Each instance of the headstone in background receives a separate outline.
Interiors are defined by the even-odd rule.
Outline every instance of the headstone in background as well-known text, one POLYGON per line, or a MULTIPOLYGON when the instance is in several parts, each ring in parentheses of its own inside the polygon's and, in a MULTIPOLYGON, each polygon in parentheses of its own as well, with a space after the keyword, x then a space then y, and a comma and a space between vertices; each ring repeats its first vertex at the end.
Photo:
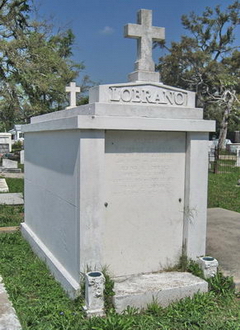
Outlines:
POLYGON ((21 150, 20 153, 20 164, 24 164, 24 150, 21 150))
POLYGON ((3 154, 11 152, 12 148, 11 150, 11 134, 9 133, 1 132, 0 135, 0 154, 3 154))
POLYGON ((238 146, 236 150, 236 153, 237 157, 235 166, 238 167, 240 167, 240 146, 238 146))
POLYGON ((76 107, 76 94, 79 93, 80 93, 80 87, 77 87, 75 82, 71 82, 70 85, 65 88, 65 91, 68 93, 70 93, 69 100, 70 98, 70 106, 66 108, 69 109, 76 107))
POLYGON ((4 178, 0 178, 0 192, 4 192, 5 193, 9 192, 9 188, 7 184, 5 179, 4 178))
POLYGON ((18 167, 18 163, 19 162, 15 161, 5 158, 3 158, 2 161, 2 165, 4 168, 17 169, 18 167))

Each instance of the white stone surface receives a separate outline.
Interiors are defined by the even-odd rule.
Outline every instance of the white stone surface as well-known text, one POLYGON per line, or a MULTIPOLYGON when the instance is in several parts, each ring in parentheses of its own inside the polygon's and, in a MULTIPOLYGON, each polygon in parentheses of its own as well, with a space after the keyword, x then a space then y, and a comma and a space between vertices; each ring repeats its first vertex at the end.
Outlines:
POLYGON ((110 270, 117 275, 144 273, 170 267, 177 263, 182 252, 184 201, 185 151, 185 143, 186 137, 185 133, 167 132, 126 132, 107 131, 105 138, 105 201, 105 226, 103 249, 104 253, 103 264, 110 265, 110 270))
POLYGON ((9 192, 9 188, 7 184, 5 179, 4 178, 0 178, 0 192, 5 192, 5 193, 9 192))
POLYGON ((93 316, 102 316, 105 314, 104 311, 104 297, 105 279, 103 273, 98 271, 93 271, 85 274, 85 300, 86 304, 85 308, 88 316, 92 317, 93 316))
POLYGON ((70 106, 66 108, 68 109, 76 107, 76 94, 80 92, 80 87, 77 87, 75 82, 71 82, 70 85, 65 88, 65 91, 68 93, 70 93, 70 106))
POLYGON ((20 330, 22 329, 19 321, 16 314, 15 310, 12 305, 10 301, 1 276, 0 277, 0 330, 20 330))
MULTIPOLYGON (((151 106, 129 105, 127 108, 125 105, 121 104, 94 103, 77 107, 73 109, 68 110, 68 113, 64 110, 56 112, 54 117, 52 112, 41 116, 33 117, 31 120, 32 124, 41 123, 48 121, 64 119, 69 120, 70 118, 84 115, 98 117, 130 117, 141 117, 169 119, 197 119, 202 120, 203 113, 201 108, 181 108, 181 110, 177 107, 171 107, 171 111, 169 111, 169 107, 165 106, 160 107, 155 105, 151 106)), ((26 126, 25 130, 29 129, 26 126)))
POLYGON ((208 158, 208 133, 215 130, 215 122, 203 120, 201 109, 195 109, 195 94, 152 81, 99 86, 90 91, 90 104, 79 107, 32 118, 30 124, 25 126, 25 222, 22 227, 23 233, 38 254, 45 260, 56 277, 72 298, 79 293, 80 275, 90 269, 100 269, 108 265, 109 272, 115 276, 124 276, 142 273, 157 272, 177 263, 183 251, 192 259, 205 254, 208 158))
POLYGON ((159 73, 155 73, 155 65, 152 58, 152 49, 153 41, 161 41, 165 39, 165 29, 158 27, 152 27, 152 10, 141 9, 137 14, 137 24, 127 24, 124 28, 124 35, 125 37, 137 39, 137 60, 135 63, 135 74, 129 77, 131 81, 142 81, 140 80, 149 81, 159 81, 159 73))
POLYGON ((70 117, 70 118, 47 121, 40 123, 35 123, 30 125, 26 125, 25 132, 34 132, 57 131, 65 131, 78 129, 83 130, 125 130, 136 131, 140 130, 149 131, 171 131, 184 132, 188 131, 197 132, 207 132, 215 130, 215 124, 213 121, 209 121, 190 119, 177 119, 145 118, 131 117, 131 118, 112 116, 113 117, 89 116, 84 116, 70 117))
POLYGON ((41 133, 37 132, 25 135, 25 196, 29 196, 25 201, 25 210, 27 210, 26 225, 38 238, 71 275, 79 283, 79 252, 79 229, 80 223, 79 219, 80 203, 79 193, 81 180, 79 175, 81 131, 77 130, 67 131, 56 131, 52 132, 46 131, 41 133), (37 198, 39 201, 36 205, 37 198))
POLYGON ((237 158, 235 166, 238 167, 240 167, 240 149, 239 145, 236 149, 236 152, 237 158))
POLYGON ((61 284, 70 297, 74 299, 80 294, 80 282, 75 280, 68 271, 57 259, 49 249, 33 232, 26 223, 21 223, 21 231, 23 235, 28 241, 32 247, 33 251, 44 261, 45 261, 49 268, 56 278, 61 284))
POLYGON ((18 168, 18 163, 19 162, 15 161, 5 158, 3 158, 2 161, 2 166, 5 168, 18 168))
POLYGON ((24 204, 23 195, 22 193, 1 193, 0 196, 0 204, 13 205, 22 205, 24 204))
POLYGON ((205 254, 206 236, 206 218, 207 206, 208 162, 208 133, 198 133, 188 132, 186 142, 187 143, 186 154, 185 190, 184 220, 183 237, 183 248, 187 256, 192 259, 196 259, 196 256, 200 256, 205 254))
POLYGON ((89 103, 98 102, 114 104, 119 104, 140 105, 145 106, 147 105, 152 106, 156 105, 185 108, 186 107, 195 107, 195 93, 174 87, 164 85, 160 83, 146 82, 133 82, 131 83, 104 85, 97 86, 91 89, 89 96, 90 98, 89 103))
POLYGON ((24 164, 24 150, 21 150, 20 153, 20 164, 24 164))
MULTIPOLYGON (((44 256, 55 275, 62 283, 71 296, 78 292, 81 272, 108 264, 113 275, 126 275, 145 272, 158 271, 176 263, 182 252, 182 241, 187 252, 192 259, 205 253, 206 215, 206 198, 208 133, 201 133, 214 129, 214 123, 198 119, 174 118, 169 106, 169 119, 165 118, 151 117, 152 106, 145 106, 146 118, 132 114, 132 116, 97 116, 81 115, 81 107, 52 114, 38 118, 31 124, 25 126, 25 223, 23 231, 39 254, 44 256)), ((121 109, 126 112, 131 105, 120 104, 121 109)), ((176 118, 180 116, 173 108, 176 118)), ((116 106, 107 103, 106 107, 116 106)))
POLYGON ((207 279, 208 278, 213 277, 217 274, 218 266, 218 261, 214 258, 209 256, 205 256, 203 257, 199 257, 197 260, 197 262, 202 270, 205 278, 207 279))
POLYGON ((24 137, 22 131, 24 125, 21 125, 18 124, 14 125, 13 129, 9 130, 8 133, 10 133, 11 137, 13 138, 12 143, 17 142, 15 141, 19 141, 23 142, 24 141, 24 137))
POLYGON ((114 278, 115 283, 114 288, 115 295, 113 298, 114 305, 118 313, 122 313, 128 306, 134 307, 140 309, 146 309, 148 305, 152 303, 153 301, 164 307, 175 301, 188 297, 193 297, 193 295, 199 292, 208 292, 208 286, 207 282, 189 273, 173 272, 169 272, 165 273, 160 273, 140 275, 126 278, 114 278))
POLYGON ((11 139, 11 134, 9 133, 4 132, 0 132, 0 152, 4 153, 11 152, 12 148, 11 139))

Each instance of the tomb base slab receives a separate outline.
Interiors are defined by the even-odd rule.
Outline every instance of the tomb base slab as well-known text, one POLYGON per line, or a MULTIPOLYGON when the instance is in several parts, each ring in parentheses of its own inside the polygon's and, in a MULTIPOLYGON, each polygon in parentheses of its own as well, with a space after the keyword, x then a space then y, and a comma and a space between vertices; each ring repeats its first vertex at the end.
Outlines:
POLYGON ((208 291, 208 283, 204 280, 197 277, 189 273, 183 272, 164 272, 162 273, 157 273, 137 275, 129 277, 118 277, 114 279, 115 284, 114 287, 115 295, 113 299, 113 302, 117 312, 120 313, 124 311, 128 306, 140 309, 146 309, 153 301, 164 307, 168 306, 171 303, 187 297, 193 297, 193 295, 199 292, 203 293, 208 291))

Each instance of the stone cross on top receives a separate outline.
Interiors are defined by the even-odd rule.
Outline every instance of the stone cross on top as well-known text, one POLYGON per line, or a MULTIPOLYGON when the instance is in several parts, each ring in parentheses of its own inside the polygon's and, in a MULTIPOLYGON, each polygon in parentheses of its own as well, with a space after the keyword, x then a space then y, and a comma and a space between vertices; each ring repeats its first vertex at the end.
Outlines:
POLYGON ((154 62, 152 58, 152 49, 153 41, 160 41, 165 39, 165 29, 160 27, 152 27, 152 10, 140 9, 137 14, 137 24, 127 24, 124 28, 124 37, 133 38, 137 39, 137 60, 135 63, 135 71, 129 75, 129 81, 150 81, 159 82, 160 76, 158 72, 155 72, 155 66, 154 62))
POLYGON ((70 93, 70 106, 67 107, 67 109, 73 108, 76 107, 76 94, 80 92, 80 87, 77 87, 75 82, 71 82, 70 85, 65 88, 65 91, 68 93, 70 93))

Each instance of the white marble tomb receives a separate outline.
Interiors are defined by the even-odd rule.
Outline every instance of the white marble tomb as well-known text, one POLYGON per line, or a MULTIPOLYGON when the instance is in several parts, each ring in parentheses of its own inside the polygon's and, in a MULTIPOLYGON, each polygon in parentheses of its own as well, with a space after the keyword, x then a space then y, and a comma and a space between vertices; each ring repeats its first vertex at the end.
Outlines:
POLYGON ((47 263, 53 273, 73 298, 79 293, 81 274, 89 270, 100 270, 106 265, 113 276, 121 276, 159 271, 177 263, 183 252, 190 258, 194 259, 205 254, 208 162, 208 133, 215 130, 215 122, 203 120, 203 110, 195 107, 195 93, 164 85, 156 80, 156 73, 148 69, 149 81, 139 80, 146 75, 142 68, 135 76, 138 80, 119 84, 101 85, 91 90, 89 104, 32 118, 30 124, 24 126, 25 136, 25 221, 22 225, 22 232, 34 249, 47 263))

